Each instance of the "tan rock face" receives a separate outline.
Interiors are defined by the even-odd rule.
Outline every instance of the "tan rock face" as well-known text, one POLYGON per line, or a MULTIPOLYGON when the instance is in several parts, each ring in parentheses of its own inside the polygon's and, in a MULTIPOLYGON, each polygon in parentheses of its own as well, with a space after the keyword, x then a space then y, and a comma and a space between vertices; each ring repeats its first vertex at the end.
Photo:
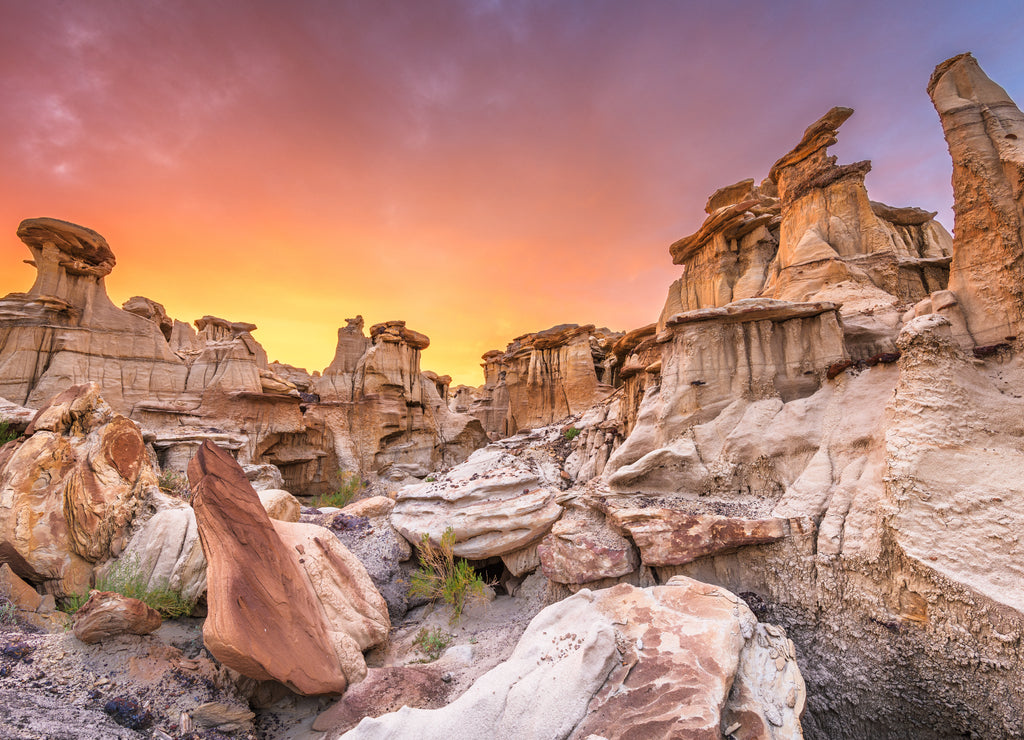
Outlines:
POLYGON ((484 355, 485 386, 481 389, 464 391, 456 402, 469 413, 479 418, 492 438, 509 436, 520 430, 544 426, 585 410, 611 392, 611 367, 605 367, 605 360, 610 358, 611 344, 622 335, 591 326, 560 325, 543 331, 518 337, 509 344, 505 352, 491 351, 484 355))
POLYGON ((310 694, 342 693, 350 682, 359 681, 366 672, 361 650, 382 639, 389 629, 386 607, 361 565, 323 528, 270 520, 238 464, 227 453, 205 442, 188 468, 199 533, 207 560, 208 616, 204 626, 204 644, 219 661, 245 675, 259 680, 276 679, 298 693, 310 694))
POLYGON ((92 590, 88 600, 75 614, 73 630, 76 637, 83 642, 90 644, 123 634, 135 634, 139 635, 151 633, 161 626, 162 620, 159 613, 141 601, 116 593, 92 590))
POLYGON ((826 150, 836 142, 838 128, 854 111, 836 107, 808 128, 799 144, 772 167, 769 179, 756 186, 749 180, 720 190, 709 199, 709 216, 698 232, 673 244, 670 249, 674 263, 684 265, 684 275, 671 286, 659 324, 659 331, 669 317, 682 312, 724 306, 734 301, 760 297, 796 302, 832 301, 841 307, 846 347, 856 360, 892 350, 902 308, 945 288, 953 241, 931 213, 914 208, 896 208, 869 201, 863 180, 871 165, 868 161, 839 166, 826 150))
POLYGON ((59 595, 85 592, 90 584, 92 565, 124 550, 129 528, 146 494, 156 486, 140 430, 130 420, 115 414, 100 396, 95 383, 69 388, 38 413, 28 430, 31 436, 13 444, 0 470, 0 554, 20 576, 32 582, 42 584, 59 595))
POLYGON ((242 462, 267 462, 281 468, 288 490, 322 494, 340 469, 371 477, 420 475, 460 461, 487 440, 475 420, 448 411, 444 385, 421 377, 418 356, 430 341, 398 320, 371 328, 372 341, 363 336, 361 317, 339 332, 338 355, 322 377, 315 380, 298 368, 267 361, 266 353, 252 335, 256 325, 206 315, 195 321, 195 328, 167 316, 163 306, 147 298, 134 296, 119 310, 108 298, 103 280, 115 265, 112 251, 100 235, 76 225, 51 219, 32 219, 22 223, 19 234, 33 255, 38 277, 28 294, 15 293, 0 299, 0 395, 14 404, 38 408, 71 385, 94 381, 113 408, 155 434, 154 444, 163 468, 181 472, 206 438, 236 450, 242 462))
POLYGON ((975 343, 989 346, 1023 334, 1024 320, 1024 198, 1020 185, 1024 175, 1024 115, 1003 89, 988 78, 970 53, 951 58, 936 67, 927 90, 939 115, 953 162, 955 241, 948 288, 955 293, 966 316, 968 328, 975 343))
POLYGON ((433 470, 463 461, 473 450, 486 443, 486 437, 478 421, 472 417, 450 411, 446 401, 439 394, 436 373, 432 378, 421 371, 421 351, 429 345, 429 338, 407 328, 401 320, 371 326, 371 338, 364 337, 362 317, 357 317, 340 331, 335 359, 320 378, 313 380, 313 388, 323 403, 310 408, 313 418, 320 419, 334 441, 339 466, 345 470, 372 473, 397 481, 413 476, 423 477, 433 470))

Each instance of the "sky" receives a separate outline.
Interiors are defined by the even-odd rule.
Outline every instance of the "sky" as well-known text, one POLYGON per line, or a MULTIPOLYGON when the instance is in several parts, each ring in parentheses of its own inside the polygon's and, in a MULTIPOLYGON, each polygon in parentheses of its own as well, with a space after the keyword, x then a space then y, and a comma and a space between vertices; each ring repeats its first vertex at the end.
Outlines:
POLYGON ((836 104, 856 109, 833 150, 841 163, 872 159, 867 187, 873 200, 931 209, 952 230, 951 166, 939 122, 924 88, 936 63, 971 50, 988 75, 1024 104, 1024 2, 817 2, 605 0, 322 0, 0 0, 0 294, 28 291, 35 276, 15 232, 21 219, 46 216, 78 223, 104 234, 118 261, 106 287, 116 305, 138 294, 162 303, 171 316, 188 322, 207 314, 251 323, 271 359, 319 371, 333 359, 337 328, 359 313, 368 325, 397 318, 432 338, 421 365, 472 386, 483 383, 479 357, 520 335, 562 323, 594 324, 622 332, 655 321, 678 268, 672 265, 668 245, 699 228, 710 192, 749 176, 761 181, 773 162, 797 144, 805 128, 836 104))

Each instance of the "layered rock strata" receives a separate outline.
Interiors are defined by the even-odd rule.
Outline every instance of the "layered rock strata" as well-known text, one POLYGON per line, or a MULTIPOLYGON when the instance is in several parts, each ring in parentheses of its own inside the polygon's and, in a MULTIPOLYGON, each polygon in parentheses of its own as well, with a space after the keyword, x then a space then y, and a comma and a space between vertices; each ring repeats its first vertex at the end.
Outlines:
POLYGON ((439 391, 436 373, 432 378, 420 371, 421 352, 430 344, 427 337, 406 327, 401 320, 371 326, 370 337, 363 336, 361 316, 340 330, 335 360, 311 386, 321 401, 309 409, 309 416, 320 421, 331 436, 340 466, 348 470, 373 471, 399 481, 410 476, 423 477, 431 471, 462 461, 474 450, 486 443, 486 437, 480 423, 472 417, 451 411, 439 391))
POLYGON ((521 430, 544 426, 570 415, 582 412, 612 390, 611 346, 621 335, 589 325, 566 324, 518 337, 509 344, 504 352, 496 350, 483 355, 485 382, 481 389, 464 389, 455 394, 453 406, 478 418, 492 438, 510 436, 521 430))
POLYGON ((931 213, 915 208, 896 208, 870 201, 863 181, 871 162, 838 165, 826 149, 836 142, 837 130, 854 111, 835 107, 807 129, 799 144, 772 166, 768 179, 758 185, 748 179, 712 194, 705 209, 709 215, 698 232, 674 243, 670 249, 674 264, 684 265, 684 275, 671 286, 659 324, 660 329, 670 317, 681 312, 717 307, 748 298, 767 298, 796 302, 832 301, 840 307, 848 350, 856 360, 890 350, 904 308, 946 288, 953 240, 931 213))
POLYGON ((252 335, 256 325, 204 315, 194 327, 170 318, 161 304, 136 295, 118 309, 107 296, 104 281, 116 262, 103 236, 75 224, 44 218, 23 221, 17 233, 32 253, 37 279, 28 294, 14 293, 0 299, 0 396, 17 406, 40 408, 51 397, 77 383, 96 382, 113 409, 143 425, 163 467, 183 473, 191 457, 206 439, 231 449, 244 463, 272 463, 282 470, 286 487, 293 492, 322 493, 342 470, 370 478, 416 476, 461 461, 487 440, 475 419, 449 411, 442 376, 422 374, 419 356, 430 340, 397 321, 373 326, 370 338, 363 336, 361 318, 340 331, 336 358, 321 376, 312 377, 301 369, 267 361, 266 353, 252 335))
POLYGON ((556 498, 561 488, 560 468, 546 451, 528 449, 522 454, 515 454, 500 445, 492 445, 474 453, 467 461, 435 479, 400 491, 391 518, 392 525, 411 542, 418 543, 424 535, 437 545, 446 530, 451 527, 455 534, 454 554, 464 558, 478 560, 508 554, 527 547, 541 539, 562 512, 556 498))

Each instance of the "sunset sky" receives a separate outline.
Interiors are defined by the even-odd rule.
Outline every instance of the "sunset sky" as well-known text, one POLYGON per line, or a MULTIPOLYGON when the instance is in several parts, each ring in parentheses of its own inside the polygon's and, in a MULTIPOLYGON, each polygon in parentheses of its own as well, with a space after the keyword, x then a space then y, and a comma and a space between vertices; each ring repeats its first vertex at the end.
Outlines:
POLYGON ((206 314, 257 324, 255 335, 272 358, 317 371, 329 363, 344 319, 362 313, 368 325, 397 317, 431 338, 422 366, 474 385, 481 384, 480 355, 523 333, 562 323, 591 323, 624 331, 656 320, 670 282, 678 276, 667 245, 698 228, 709 193, 745 177, 763 178, 774 161, 797 143, 805 127, 837 104, 857 109, 834 150, 842 162, 872 159, 867 186, 873 199, 936 210, 952 229, 949 155, 925 87, 934 65, 955 54, 972 50, 985 72, 1024 104, 1024 2, 794 2, 550 0, 546 2, 454 1, 65 0, 0 1, 0 292, 27 291, 35 275, 15 231, 22 218, 47 216, 79 223, 105 235, 118 260, 106 284, 116 305, 137 294, 162 302, 170 315, 188 322, 206 314))

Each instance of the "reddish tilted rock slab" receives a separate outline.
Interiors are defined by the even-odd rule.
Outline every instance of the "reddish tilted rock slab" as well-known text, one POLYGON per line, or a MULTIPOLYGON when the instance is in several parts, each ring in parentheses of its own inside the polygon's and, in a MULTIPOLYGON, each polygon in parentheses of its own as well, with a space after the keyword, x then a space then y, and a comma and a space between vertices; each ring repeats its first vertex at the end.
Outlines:
POLYGON ((277 680, 300 694, 342 693, 348 684, 317 603, 297 558, 285 547, 241 468, 227 453, 206 441, 188 467, 200 538, 208 563, 208 615, 203 629, 205 646, 222 664, 258 680, 277 680))
POLYGON ((640 550, 643 563, 648 566, 681 565, 705 556, 735 549, 743 546, 768 543, 787 537, 802 526, 800 520, 779 518, 751 519, 704 514, 693 514, 658 508, 611 509, 609 516, 613 523, 627 531, 640 550))

